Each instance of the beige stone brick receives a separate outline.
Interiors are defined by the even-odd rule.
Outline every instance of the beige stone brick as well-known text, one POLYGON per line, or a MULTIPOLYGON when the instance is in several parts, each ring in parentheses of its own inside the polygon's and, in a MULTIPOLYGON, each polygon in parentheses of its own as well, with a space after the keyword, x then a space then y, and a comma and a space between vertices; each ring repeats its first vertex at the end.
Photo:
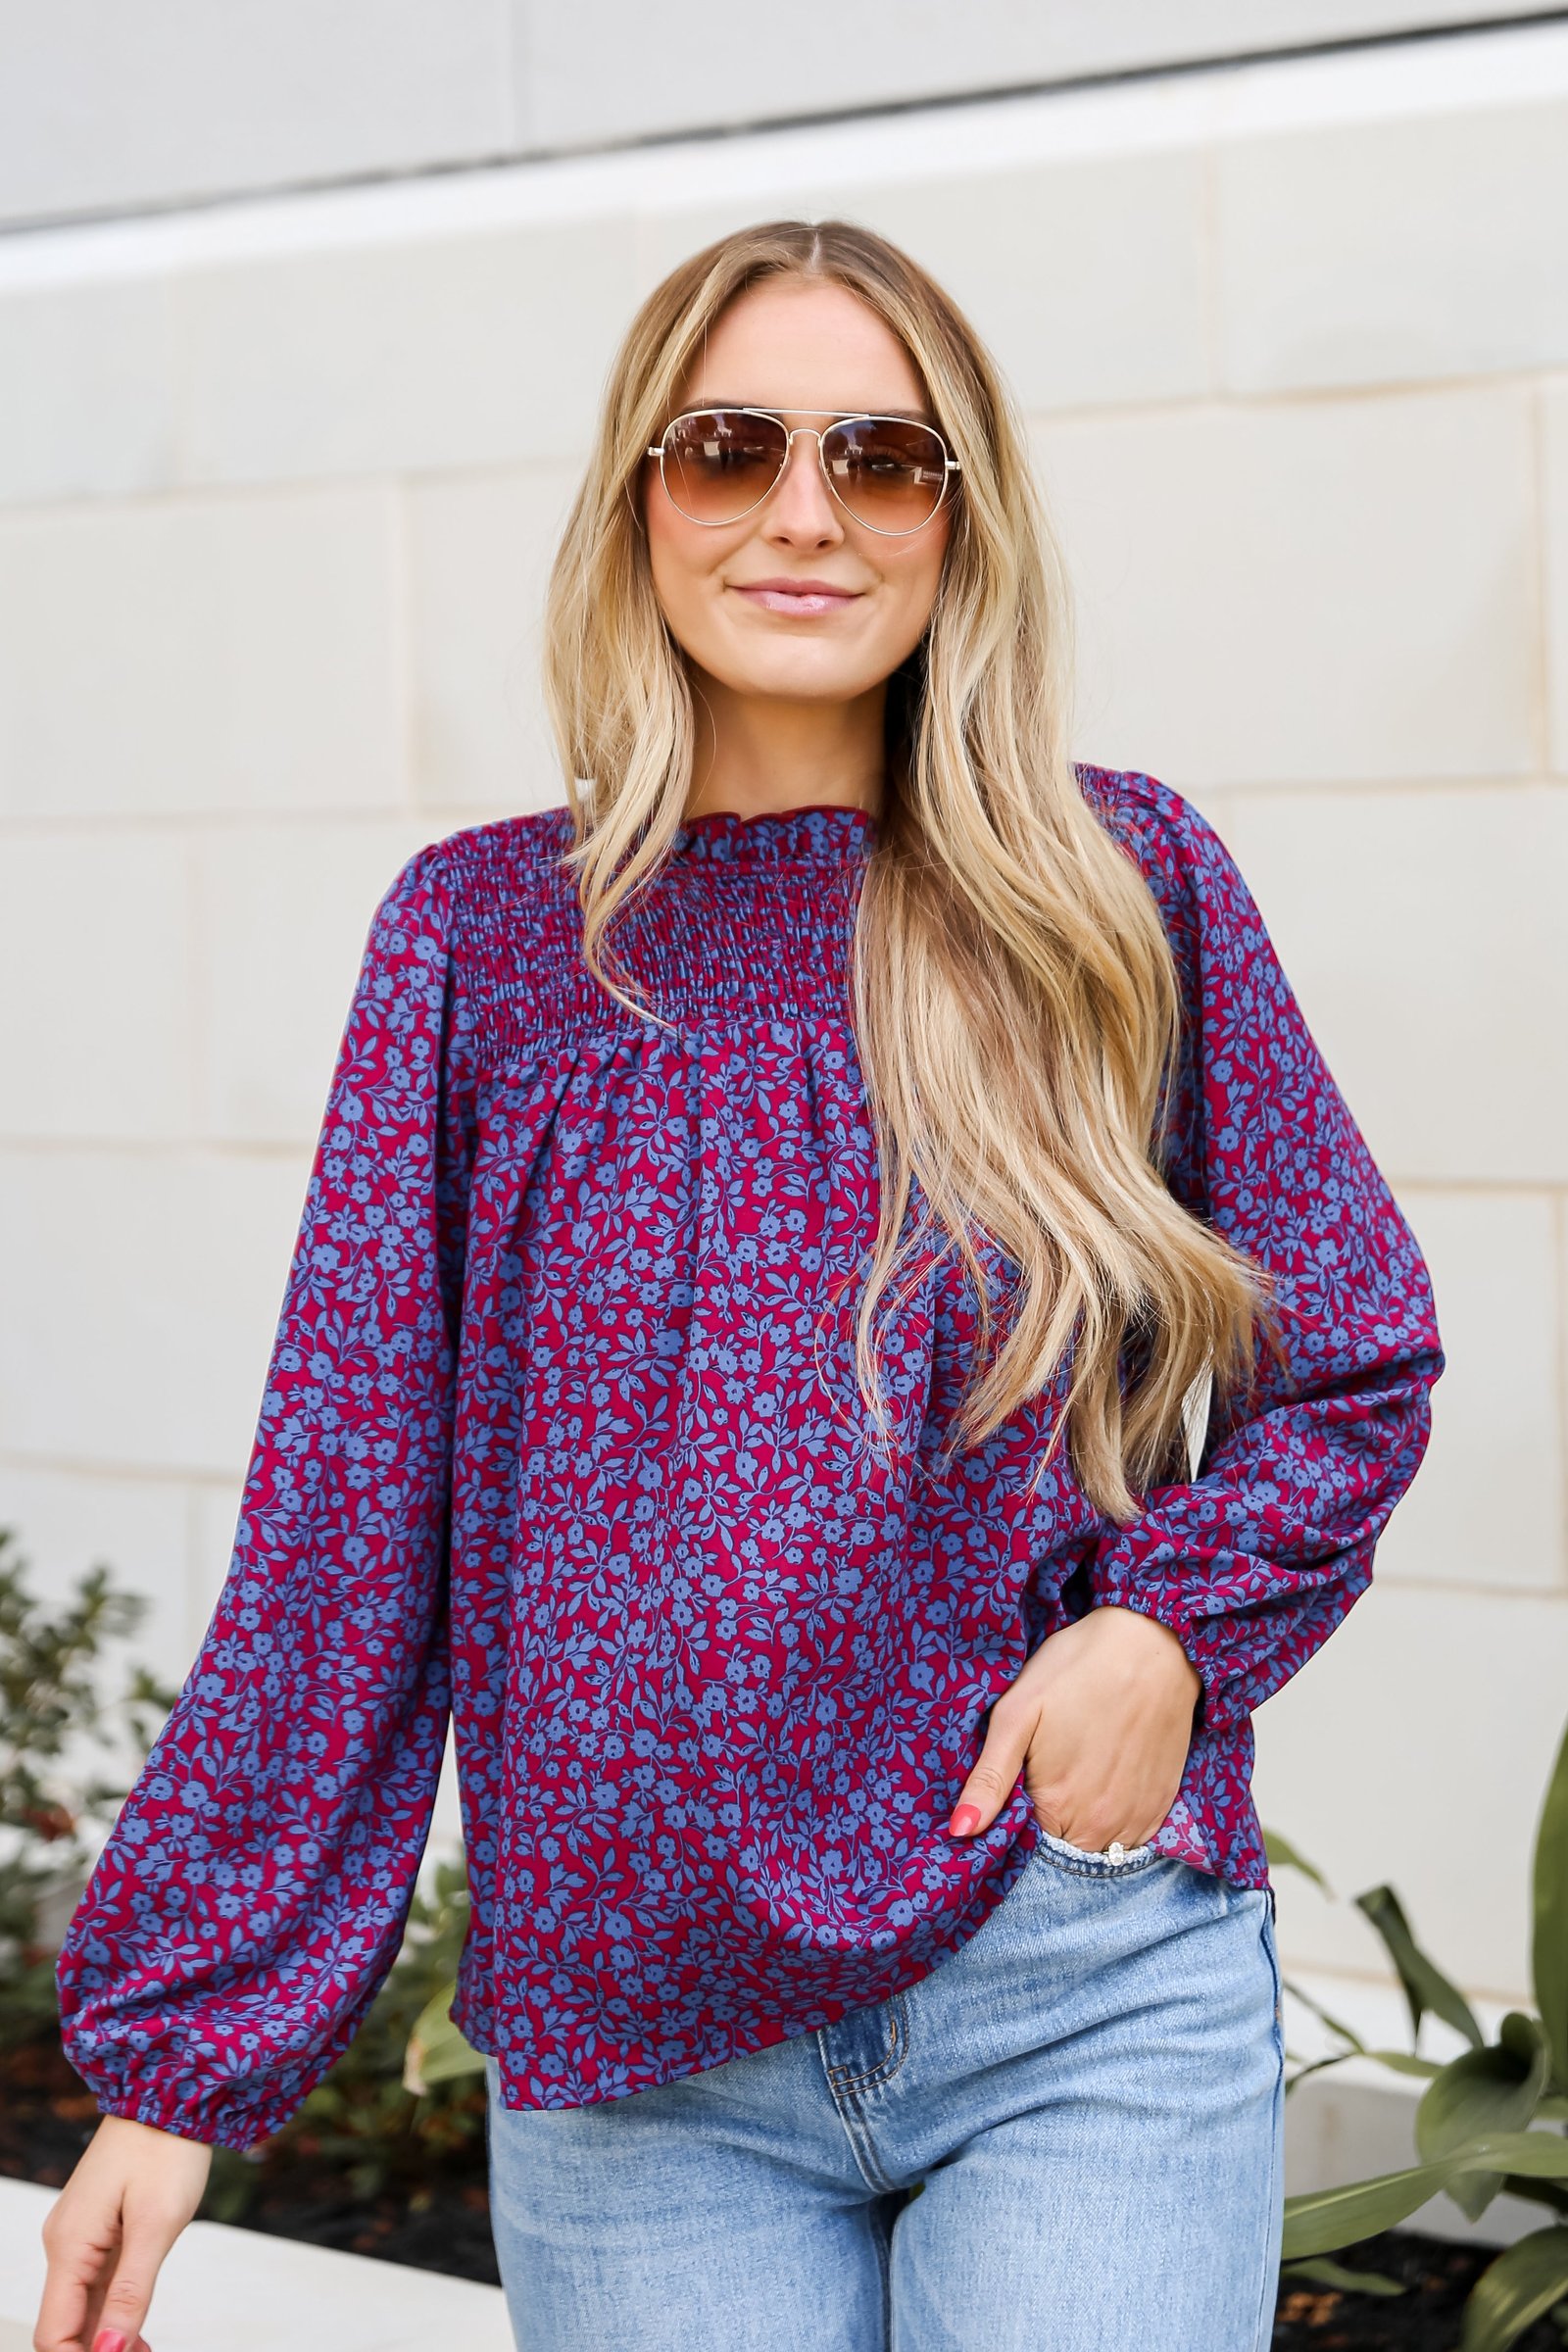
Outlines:
POLYGON ((486 804, 500 813, 561 800, 564 789, 540 687, 543 608, 548 573, 580 473, 574 463, 514 472, 417 484, 409 494, 408 542, 411 572, 411 683, 416 786, 420 799, 433 806, 486 804))
POLYGON ((848 218, 893 239, 935 275, 965 311, 998 359, 1021 406, 1030 410, 1191 397, 1209 388, 1203 157, 1197 146, 1152 152, 1044 154, 1024 168, 946 170, 940 177, 910 176, 906 165, 887 179, 783 186, 773 200, 741 189, 695 206, 650 210, 638 224, 643 276, 646 284, 722 232, 775 215, 848 218))
POLYGON ((186 1597, 188 1645, 192 1658, 200 1647, 232 1560, 244 1484, 242 1475, 230 1479, 209 1480, 191 1491, 192 1543, 190 1579, 186 1597))
POLYGON ((199 481, 254 483, 449 466, 495 466, 586 451, 608 361, 634 305, 631 226, 621 219, 544 219, 457 237, 425 234, 278 254, 191 272, 181 297, 188 366, 189 464, 199 481))
POLYGON ((1382 1972, 1383 1946, 1350 1897, 1385 1881, 1395 1885, 1419 1938, 1455 1982, 1504 1997, 1522 1998, 1528 1989, 1529 1862, 1538 1811, 1568 1709, 1568 1599, 1440 1591, 1375 1577, 1315 1656, 1254 1716, 1258 1759, 1253 1791, 1266 1826, 1288 1837, 1325 1872, 1339 1899, 1328 1902, 1296 1873, 1279 1873, 1281 1949, 1287 1966, 1382 1972))
POLYGON ((15 1530, 17 1548, 28 1563, 30 1589, 52 1607, 60 1606, 84 1572, 99 1565, 110 1572, 116 1589, 139 1594, 151 1605, 141 1625, 125 1640, 105 1650, 105 1692, 122 1684, 130 1663, 141 1662, 176 1689, 189 1668, 185 1605, 188 1560, 188 1489, 178 1480, 60 1469, 9 1459, 0 1462, 0 1526, 15 1530))
POLYGON ((1194 150, 1053 157, 1032 168, 868 192, 856 214, 910 250, 956 297, 991 347, 1025 410, 1187 399, 1209 389, 1203 156, 1194 150))
POLYGON ((390 494, 370 487, 325 492, 40 512, 0 518, 0 810, 21 816, 355 808, 395 806, 403 797, 390 494))
POLYGON ((1568 782, 1568 384, 1567 380, 1545 387, 1542 394, 1544 466, 1545 637, 1544 679, 1546 707, 1544 721, 1550 770, 1568 782))
POLYGON ((1226 838, 1252 889, 1323 1051, 1375 1152, 1395 1182, 1551 1184, 1568 1180, 1568 959, 1562 955, 1562 908, 1568 898, 1568 796, 1550 785, 1475 791, 1236 794, 1229 802, 1226 838))
POLYGON ((1550 88, 1490 105, 1373 109, 1356 119, 1218 143, 1215 150, 1215 211, 1224 381, 1241 391, 1400 381, 1564 365, 1568 356, 1568 97, 1550 88))
POLYGON ((191 965, 190 880, 185 847, 173 834, 117 828, 101 834, 21 835, 8 841, 0 860, 0 1000, 7 1011, 0 1033, 0 1129, 12 1137, 170 1139, 191 1131, 194 1011, 191 965))
POLYGON ((1560 1300, 1550 1195, 1508 1192, 1448 1193, 1421 1188, 1407 1192, 1402 1203, 1431 1270, 1446 1363, 1433 1396, 1433 1433, 1424 1465, 1391 1521, 1378 1552, 1378 1574, 1407 1581, 1568 1592, 1563 1525, 1564 1407, 1558 1360, 1560 1300))
POLYGON ((177 353, 172 286, 167 275, 0 286, 0 503, 135 494, 171 484, 177 469, 177 353))
POLYGON ((199 1127, 211 1140, 314 1145, 367 937, 377 904, 408 857, 444 828, 408 817, 393 823, 290 825, 211 830, 193 851, 198 892, 199 1127))
POLYGON ((1537 767, 1537 532, 1527 396, 1504 386, 1365 400, 1143 415, 1039 425, 1035 445, 1076 581, 1081 629, 1079 738, 1102 747, 1088 756, 1211 785, 1528 774, 1537 767))
POLYGON ((13 1454, 72 1465, 183 1476, 241 1473, 248 1457, 309 1174, 307 1155, 61 1149, 0 1152, 0 1293, 7 1300, 6 1347, 0 1361, 0 1422, 13 1454))
POLYGON ((409 661, 414 720, 414 771, 419 798, 433 807, 487 807, 500 814, 562 799, 562 775, 538 674, 546 583, 578 478, 576 463, 444 482, 422 482, 409 492, 409 661))

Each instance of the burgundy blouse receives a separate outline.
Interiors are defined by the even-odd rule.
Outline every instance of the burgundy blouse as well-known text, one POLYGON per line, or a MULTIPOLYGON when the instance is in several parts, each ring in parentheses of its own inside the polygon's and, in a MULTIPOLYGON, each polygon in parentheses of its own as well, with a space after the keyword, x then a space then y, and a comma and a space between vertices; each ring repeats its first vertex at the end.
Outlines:
POLYGON ((1196 1480, 1156 1488, 1130 1527, 1101 1516, 1060 1459, 1028 1491, 1059 1402, 1059 1381, 978 1447, 943 1453, 973 1340, 976 1298, 948 1251, 883 1330, 893 1438, 877 1443, 854 1382, 853 1305, 877 1215, 877 1165, 847 999, 851 927, 875 819, 842 807, 691 819, 618 936, 625 963, 665 1023, 626 1011, 585 969, 564 808, 460 831, 410 859, 375 913, 333 1076, 272 1352, 227 1576, 195 1664, 97 1865, 58 1960, 66 2050, 105 2110, 241 2149, 280 2128, 349 2041, 398 1950, 453 1712, 472 1909, 454 2019, 498 2063, 508 2104, 558 2109, 630 2093, 801 2034, 911 1984, 978 1929, 1033 1851, 1038 1826, 1021 1779, 987 1833, 959 1840, 944 1828, 996 1699, 1051 1632, 1097 1604, 1150 1611, 1177 1633, 1202 1683, 1181 1791, 1152 1841, 1166 1858, 1251 1887, 1268 1884, 1250 1780, 1252 1712, 1324 1642, 1369 1580, 1375 1539, 1420 1461, 1441 1354, 1424 1262, 1309 1035, 1248 889, 1210 826, 1148 775, 1081 768, 1082 789, 1154 891, 1179 963, 1187 1016, 1165 1178, 1177 1198, 1275 1272, 1290 1369, 1266 1354, 1246 1418, 1215 1416, 1196 1480))

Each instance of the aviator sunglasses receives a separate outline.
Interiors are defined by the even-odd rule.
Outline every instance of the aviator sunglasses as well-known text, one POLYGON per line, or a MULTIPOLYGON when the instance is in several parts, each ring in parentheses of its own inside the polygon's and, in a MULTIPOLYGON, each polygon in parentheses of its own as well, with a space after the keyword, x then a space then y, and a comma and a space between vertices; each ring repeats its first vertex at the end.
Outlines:
POLYGON ((780 416, 760 409, 725 406, 694 410, 674 417, 646 455, 658 459, 663 489, 678 512, 695 523, 710 526, 735 522, 761 504, 777 485, 798 433, 814 437, 822 472, 835 499, 856 521, 882 535, 900 535, 921 528, 943 504, 951 476, 961 472, 942 434, 932 425, 905 417, 805 411, 834 417, 825 428, 788 427, 780 416))

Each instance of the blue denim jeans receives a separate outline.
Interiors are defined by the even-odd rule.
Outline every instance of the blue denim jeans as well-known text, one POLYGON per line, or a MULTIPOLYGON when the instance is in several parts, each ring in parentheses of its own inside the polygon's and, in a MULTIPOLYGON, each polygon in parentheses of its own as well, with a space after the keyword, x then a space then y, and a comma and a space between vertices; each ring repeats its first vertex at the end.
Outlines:
POLYGON ((520 2352, 1259 2352, 1271 2339, 1283 2213, 1283 2035, 1271 1899, 1142 1846, 1115 1863, 1045 1836, 986 1923, 910 1988, 824 2027, 653 2089, 580 2108, 536 2111, 501 2105, 497 2064, 488 2060, 492 2221, 511 2320, 520 2352))

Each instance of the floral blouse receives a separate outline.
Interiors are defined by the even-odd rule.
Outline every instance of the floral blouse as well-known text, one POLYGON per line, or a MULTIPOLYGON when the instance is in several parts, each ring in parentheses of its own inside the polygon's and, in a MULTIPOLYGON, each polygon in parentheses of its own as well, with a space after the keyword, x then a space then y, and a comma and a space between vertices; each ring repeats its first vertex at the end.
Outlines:
POLYGON ((1155 1487, 1130 1526, 1100 1515, 1060 1455, 1030 1491, 1059 1401, 1059 1380, 977 1447, 943 1449, 974 1338, 976 1298, 950 1250, 883 1329, 892 1440, 877 1441, 855 1382, 853 1309, 878 1208, 877 1161, 848 1001, 852 922, 876 818, 839 806, 691 818, 616 935, 626 969, 669 1027, 622 1007, 586 969, 564 807, 462 830, 412 857, 375 911, 333 1076, 284 1296, 226 1579, 191 1672, 94 1870, 57 1964, 66 2049, 105 2111, 241 2149, 278 2130, 346 2046, 399 1950, 452 1715, 472 1908, 453 2019, 498 2064, 507 2104, 560 2109, 631 2093, 806 2032, 910 1985, 981 1926, 1034 1850, 1038 1824, 1021 1779, 987 1832, 958 1839, 945 1828, 995 1701, 1049 1634, 1096 1605, 1150 1611, 1177 1634, 1202 1684, 1181 1788, 1152 1841, 1162 1856, 1245 1887, 1269 1883, 1250 1785, 1253 1711, 1318 1648, 1369 1581, 1375 1540, 1421 1459, 1442 1356, 1423 1258, 1313 1043, 1246 884, 1212 829, 1177 793, 1147 775, 1080 767, 1081 789, 1154 891, 1179 966, 1187 1017, 1164 1177, 1177 1199, 1274 1273, 1289 1369, 1265 1350, 1245 1419, 1216 1412, 1193 1481, 1155 1487))

